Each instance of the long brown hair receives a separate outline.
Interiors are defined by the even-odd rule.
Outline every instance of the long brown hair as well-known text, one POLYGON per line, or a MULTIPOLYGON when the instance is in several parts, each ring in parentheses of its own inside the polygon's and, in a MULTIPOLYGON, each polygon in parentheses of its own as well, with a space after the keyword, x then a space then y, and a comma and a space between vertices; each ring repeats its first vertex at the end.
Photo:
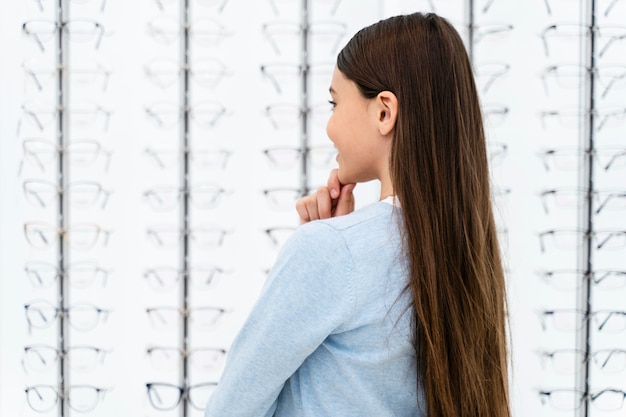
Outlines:
POLYGON ((365 97, 372 98, 382 91, 392 91, 398 98, 398 115, 390 156, 390 171, 394 189, 402 210, 405 249, 410 263, 410 277, 408 287, 413 297, 418 384, 423 387, 428 417, 510 417, 508 382, 507 323, 505 282, 491 200, 487 152, 480 105, 471 65, 461 37, 447 20, 434 14, 415 13, 386 19, 358 31, 338 55, 337 67, 348 78, 355 82, 365 97))

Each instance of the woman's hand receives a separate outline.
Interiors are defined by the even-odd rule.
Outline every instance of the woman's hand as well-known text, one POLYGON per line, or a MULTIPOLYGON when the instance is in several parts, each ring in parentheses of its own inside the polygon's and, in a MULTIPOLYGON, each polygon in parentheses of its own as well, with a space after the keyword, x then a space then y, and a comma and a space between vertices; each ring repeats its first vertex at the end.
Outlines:
POLYGON ((308 196, 303 197, 296 202, 296 209, 300 217, 301 223, 306 223, 313 220, 324 219, 347 214, 353 211, 355 206, 353 191, 356 185, 355 183, 343 184, 339 183, 337 169, 333 169, 330 174, 327 185, 322 187, 318 188, 316 192, 308 196))

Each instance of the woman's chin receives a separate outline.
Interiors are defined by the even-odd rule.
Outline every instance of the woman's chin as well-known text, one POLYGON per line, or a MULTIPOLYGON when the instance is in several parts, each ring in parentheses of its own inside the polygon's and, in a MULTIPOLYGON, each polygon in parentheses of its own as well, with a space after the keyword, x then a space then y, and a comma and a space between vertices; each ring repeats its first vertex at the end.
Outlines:
POLYGON ((337 176, 341 184, 346 184, 345 179, 346 181, 346 176, 344 172, 341 167, 340 165, 337 169, 337 176))
POLYGON ((354 178, 339 167, 338 170, 338 178, 340 183, 343 184, 355 183, 354 178))

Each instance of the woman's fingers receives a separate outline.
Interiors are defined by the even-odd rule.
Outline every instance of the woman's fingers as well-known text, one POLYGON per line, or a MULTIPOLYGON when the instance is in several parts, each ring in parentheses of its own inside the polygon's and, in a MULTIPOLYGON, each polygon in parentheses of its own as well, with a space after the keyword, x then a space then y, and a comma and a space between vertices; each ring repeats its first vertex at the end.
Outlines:
POLYGON ((323 219, 331 217, 332 212, 332 202, 328 187, 321 187, 313 194, 299 199, 296 204, 296 208, 302 224, 314 220, 323 219))
POLYGON ((341 184, 338 177, 338 169, 333 169, 330 173, 327 185, 330 191, 330 195, 332 199, 337 199, 340 195, 341 188, 341 184))
POLYGON ((296 203, 296 210, 300 218, 300 220, 301 224, 306 223, 312 220, 312 219, 307 206, 307 200, 311 198, 313 196, 307 196, 299 199, 296 203))
POLYGON ((339 197, 337 201, 333 216, 338 216, 348 214, 354 211, 355 205, 355 201, 353 191, 356 185, 357 184, 352 183, 350 184, 346 184, 341 188, 339 197))
POLYGON ((305 223, 314 220, 324 219, 347 214, 354 211, 355 203, 353 192, 356 184, 352 183, 343 185, 339 181, 337 169, 333 169, 330 174, 328 179, 327 186, 323 186, 317 189, 315 193, 301 198, 296 202, 296 209, 300 218, 301 223, 305 223))

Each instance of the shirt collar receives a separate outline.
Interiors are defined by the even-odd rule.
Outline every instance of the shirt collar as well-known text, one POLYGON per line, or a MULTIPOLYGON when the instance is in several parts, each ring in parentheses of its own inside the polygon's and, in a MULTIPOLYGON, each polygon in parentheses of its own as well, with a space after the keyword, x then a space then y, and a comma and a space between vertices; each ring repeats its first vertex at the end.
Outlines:
POLYGON ((395 195, 391 195, 381 200, 381 202, 383 202, 394 206, 399 207, 399 202, 396 196, 395 195))

